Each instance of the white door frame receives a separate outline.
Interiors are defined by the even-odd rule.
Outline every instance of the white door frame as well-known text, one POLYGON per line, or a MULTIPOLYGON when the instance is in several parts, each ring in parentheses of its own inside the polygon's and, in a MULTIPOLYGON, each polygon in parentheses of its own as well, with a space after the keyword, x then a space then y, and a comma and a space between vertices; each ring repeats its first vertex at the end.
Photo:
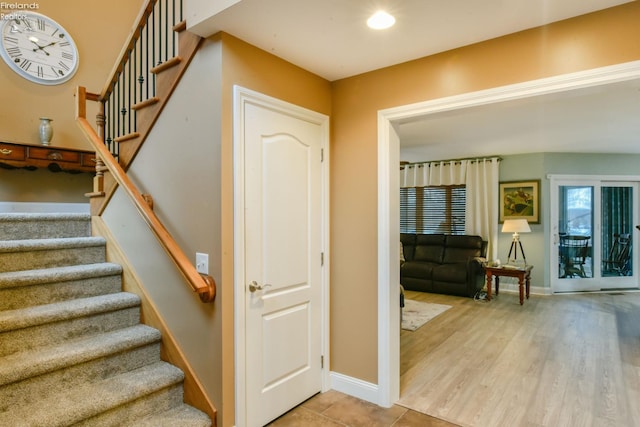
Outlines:
POLYGON ((329 120, 327 116, 239 86, 234 86, 234 133, 233 137, 234 167, 234 303, 235 379, 235 426, 242 427, 246 425, 246 378, 244 369, 246 363, 245 332, 245 301, 247 284, 244 272, 245 258, 245 214, 244 198, 245 194, 244 165, 244 107, 246 103, 256 104, 275 111, 285 112, 290 116, 296 117, 319 125, 322 130, 323 161, 321 166, 322 216, 321 220, 322 226, 321 237, 324 256, 324 265, 321 271, 321 351, 324 356, 324 367, 322 371, 322 391, 327 391, 329 383, 329 281, 330 263, 329 244, 329 120))
MULTIPOLYGON (((578 185, 593 186, 595 190, 594 195, 594 217, 599 219, 601 206, 600 197, 600 190, 604 185, 620 183, 629 184, 633 189, 633 203, 632 222, 637 225, 640 206, 638 198, 640 182, 640 176, 636 175, 572 175, 550 174, 546 176, 550 181, 550 239, 549 243, 550 281, 551 291, 555 293, 562 292, 571 292, 571 281, 591 281, 591 289, 580 289, 580 291, 598 291, 606 289, 603 285, 612 279, 626 279, 614 288, 623 288, 627 287, 638 288, 638 255, 634 254, 632 260, 632 267, 633 275, 622 278, 602 278, 599 262, 594 262, 593 271, 593 277, 588 279, 560 279, 570 286, 563 287, 559 284, 558 257, 559 246, 557 241, 558 231, 558 189, 560 185, 578 185)), ((594 259, 600 261, 604 255, 600 250, 600 222, 594 222, 592 245, 594 254, 594 259)))
MULTIPOLYGON (((378 112, 378 303, 378 398, 377 405, 388 407, 399 399, 399 316, 394 315, 398 309, 395 305, 396 299, 390 297, 392 291, 397 288, 399 282, 397 260, 399 249, 399 242, 396 224, 399 224, 399 190, 396 182, 398 173, 399 141, 394 131, 394 124, 431 114, 540 95, 618 82, 640 78, 640 60, 626 63, 521 83, 382 110, 378 112)), ((548 239, 549 225, 545 224, 545 233, 548 239)))

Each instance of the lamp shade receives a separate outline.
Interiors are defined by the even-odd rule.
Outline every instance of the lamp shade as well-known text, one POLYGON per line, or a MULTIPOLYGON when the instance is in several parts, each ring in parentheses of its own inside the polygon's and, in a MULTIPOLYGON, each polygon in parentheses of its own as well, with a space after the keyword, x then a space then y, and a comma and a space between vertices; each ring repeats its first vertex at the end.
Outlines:
POLYGON ((518 233, 522 233, 531 232, 531 230, 527 220, 525 219, 508 219, 505 220, 501 231, 503 232, 518 233))

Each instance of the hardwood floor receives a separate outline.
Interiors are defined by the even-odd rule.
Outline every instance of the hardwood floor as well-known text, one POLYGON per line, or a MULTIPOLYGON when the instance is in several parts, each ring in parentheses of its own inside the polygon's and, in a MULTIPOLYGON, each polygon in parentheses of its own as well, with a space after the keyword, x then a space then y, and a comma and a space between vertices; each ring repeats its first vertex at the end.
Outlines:
POLYGON ((640 293, 607 293, 552 296, 533 296, 520 307, 517 294, 503 292, 490 302, 447 296, 406 291, 406 298, 454 306, 414 332, 401 331, 401 397, 399 405, 463 426, 640 426, 640 293))

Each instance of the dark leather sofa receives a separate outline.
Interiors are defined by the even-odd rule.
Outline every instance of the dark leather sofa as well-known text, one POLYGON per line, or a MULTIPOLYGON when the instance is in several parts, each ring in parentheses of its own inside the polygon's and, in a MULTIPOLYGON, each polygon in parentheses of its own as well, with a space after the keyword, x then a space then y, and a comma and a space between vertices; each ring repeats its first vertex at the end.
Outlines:
POLYGON ((410 290, 473 297, 484 287, 485 279, 484 265, 488 243, 479 236, 467 235, 422 234, 407 234, 401 233, 402 248, 405 260, 400 269, 400 281, 405 290, 410 290))

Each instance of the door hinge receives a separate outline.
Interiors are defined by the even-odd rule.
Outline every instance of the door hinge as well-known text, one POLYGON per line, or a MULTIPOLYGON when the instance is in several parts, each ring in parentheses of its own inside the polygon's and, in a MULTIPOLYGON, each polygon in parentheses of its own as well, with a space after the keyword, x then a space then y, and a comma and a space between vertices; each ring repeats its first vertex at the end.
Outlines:
POLYGON ((325 356, 321 355, 321 369, 325 368, 324 367, 324 357, 325 356))
POLYGON ((325 265, 324 264, 324 252, 321 252, 321 266, 325 265))

